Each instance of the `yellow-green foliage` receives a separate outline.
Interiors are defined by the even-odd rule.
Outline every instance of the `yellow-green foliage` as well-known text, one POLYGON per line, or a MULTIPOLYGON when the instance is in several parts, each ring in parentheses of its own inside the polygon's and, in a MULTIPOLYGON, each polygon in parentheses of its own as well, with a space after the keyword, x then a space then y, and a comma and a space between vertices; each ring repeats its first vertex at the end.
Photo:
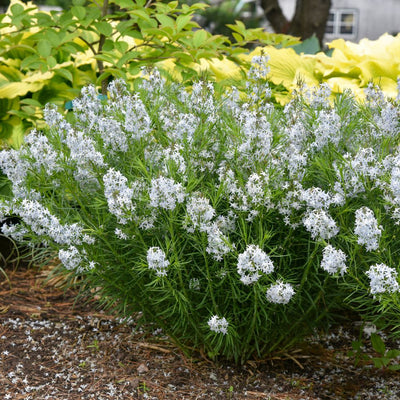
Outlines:
MULTIPOLYGON (((370 82, 379 85, 387 96, 392 97, 397 96, 397 79, 400 75, 400 34, 396 36, 385 34, 375 41, 364 39, 358 44, 345 41, 341 39, 332 41, 329 46, 333 51, 330 57, 321 52, 314 55, 304 54, 298 54, 291 48, 278 49, 271 46, 258 47, 248 54, 243 54, 239 56, 242 60, 250 62, 253 56, 263 53, 270 57, 269 63, 270 69, 269 79, 273 84, 282 86, 287 90, 275 92, 276 99, 282 103, 286 103, 289 99, 288 94, 298 87, 300 81, 310 86, 317 85, 324 82, 328 84, 334 93, 340 93, 347 89, 351 89, 360 100, 364 97, 364 90, 370 82)), ((220 79, 229 76, 238 77, 240 71, 239 67, 228 61, 220 61, 221 69, 220 79)))
POLYGON ((103 0, 99 4, 93 0, 74 0, 71 9, 63 12, 41 12, 31 3, 24 4, 19 0, 12 0, 7 13, 0 16, 0 132, 0 139, 7 139, 11 145, 18 146, 25 132, 41 122, 43 106, 49 102, 62 106, 79 94, 81 88, 89 83, 100 85, 111 76, 131 80, 138 75, 142 66, 157 66, 186 81, 191 81, 203 73, 202 62, 213 59, 207 68, 209 74, 218 74, 218 62, 224 56, 227 64, 233 60, 240 64, 239 55, 247 50, 244 46, 250 43, 268 44, 286 46, 299 43, 299 39, 289 36, 266 33, 261 29, 246 30, 243 24, 239 22, 231 26, 237 42, 233 45, 226 37, 212 35, 198 26, 192 19, 193 13, 207 6, 201 3, 190 6, 173 1, 167 4, 157 1, 150 4, 144 0, 103 0), (111 3, 116 10, 112 15, 106 12, 111 3))

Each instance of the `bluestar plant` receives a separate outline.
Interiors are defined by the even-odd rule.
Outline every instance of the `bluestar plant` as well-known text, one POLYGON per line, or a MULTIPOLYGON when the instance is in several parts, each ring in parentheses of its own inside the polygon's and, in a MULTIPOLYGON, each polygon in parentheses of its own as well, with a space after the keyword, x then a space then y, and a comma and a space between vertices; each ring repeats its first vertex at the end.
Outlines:
POLYGON ((400 326, 398 273, 400 262, 399 248, 400 194, 399 101, 387 101, 378 88, 371 86, 365 103, 358 103, 349 92, 332 99, 326 85, 312 91, 301 86, 284 110, 269 102, 267 57, 258 57, 250 70, 245 95, 240 95, 234 86, 218 96, 214 84, 202 81, 195 82, 191 91, 177 84, 164 81, 156 71, 145 72, 134 93, 130 93, 123 81, 115 80, 108 86, 108 100, 99 99, 94 87, 86 87, 74 102, 74 113, 66 118, 50 105, 46 107, 45 118, 49 128, 43 132, 33 131, 19 150, 5 150, 0 153, 0 165, 13 184, 13 198, 0 204, 0 218, 13 214, 20 218, 20 225, 3 225, 3 233, 57 255, 62 263, 55 272, 77 275, 84 294, 95 288, 101 302, 126 318, 135 314, 141 321, 156 324, 181 348, 202 350, 211 357, 221 356, 239 362, 288 347, 312 331, 338 320, 344 309, 353 308, 372 321, 379 319, 391 327, 400 326))

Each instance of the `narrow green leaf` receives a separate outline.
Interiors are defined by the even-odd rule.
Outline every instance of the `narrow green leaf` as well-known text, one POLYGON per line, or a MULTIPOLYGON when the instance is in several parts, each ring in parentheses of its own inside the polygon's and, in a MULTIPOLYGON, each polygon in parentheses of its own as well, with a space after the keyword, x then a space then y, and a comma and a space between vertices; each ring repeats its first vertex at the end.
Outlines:
POLYGON ((113 65, 115 65, 115 58, 107 54, 99 54, 94 57, 95 59, 103 61, 108 62, 113 65))
POLYGON ((54 23, 53 19, 51 17, 48 13, 40 12, 39 12, 35 14, 35 18, 36 16, 38 26, 44 27, 45 26, 52 26, 54 23))

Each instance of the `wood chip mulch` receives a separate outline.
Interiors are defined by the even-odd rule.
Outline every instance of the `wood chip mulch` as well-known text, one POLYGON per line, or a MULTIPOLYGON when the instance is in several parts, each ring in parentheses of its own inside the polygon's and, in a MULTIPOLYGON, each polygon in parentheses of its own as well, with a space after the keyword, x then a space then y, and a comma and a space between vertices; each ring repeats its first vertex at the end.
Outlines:
POLYGON ((237 367, 224 363, 216 365, 199 355, 190 359, 185 358, 181 351, 173 346, 163 334, 155 328, 153 334, 145 333, 136 326, 134 318, 125 324, 104 312, 98 310, 94 300, 85 303, 75 303, 76 292, 56 287, 52 284, 43 284, 48 272, 22 266, 16 268, 11 265, 2 267, 6 277, 0 269, 0 398, 16 400, 75 400, 94 399, 99 400, 162 399, 252 399, 288 400, 345 399, 400 399, 400 381, 395 373, 374 369, 371 365, 355 366, 354 361, 347 355, 357 332, 335 331, 317 341, 310 341, 289 353, 237 367))

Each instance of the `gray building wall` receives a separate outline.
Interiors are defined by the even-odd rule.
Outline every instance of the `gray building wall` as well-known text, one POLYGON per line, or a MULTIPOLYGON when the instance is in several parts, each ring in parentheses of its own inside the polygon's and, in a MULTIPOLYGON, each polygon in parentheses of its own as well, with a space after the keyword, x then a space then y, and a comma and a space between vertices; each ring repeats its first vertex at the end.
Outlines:
MULTIPOLYGON (((363 38, 367 38, 373 40, 379 38, 383 33, 396 34, 400 32, 400 0, 332 0, 331 12, 336 13, 340 16, 342 12, 348 11, 355 14, 355 29, 353 34, 341 34, 337 32, 333 34, 325 34, 325 40, 330 41, 337 38, 343 38, 352 41, 357 42, 363 38)), ((294 13, 296 0, 278 0, 286 17, 290 20, 294 13)))

